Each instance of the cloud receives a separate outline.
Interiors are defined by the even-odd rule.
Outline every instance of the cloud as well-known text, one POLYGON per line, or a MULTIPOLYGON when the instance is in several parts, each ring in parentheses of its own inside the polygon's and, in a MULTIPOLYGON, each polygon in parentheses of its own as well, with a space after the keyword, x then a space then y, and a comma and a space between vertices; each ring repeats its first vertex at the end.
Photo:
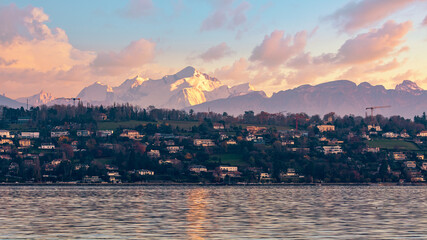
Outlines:
POLYGON ((68 70, 77 65, 82 64, 88 64, 95 56, 93 52, 87 51, 82 51, 75 48, 68 42, 68 37, 63 29, 57 28, 51 29, 44 23, 50 19, 44 12, 43 9, 29 6, 21 9, 12 4, 0 7, 0 56, 1 62, 0 66, 5 66, 16 69, 32 69, 38 71, 45 72, 53 70, 68 70))
POLYGON ((136 41, 131 42, 129 45, 119 52, 103 52, 99 53, 95 60, 91 64, 91 66, 94 70, 96 74, 107 75, 118 75, 123 73, 133 68, 138 67, 142 65, 150 62, 154 59, 155 53, 155 43, 149 41, 144 39, 141 39, 136 41))
POLYGON ((368 27, 378 22, 392 14, 400 10, 410 4, 417 0, 363 0, 361 1, 354 1, 350 2, 341 8, 336 11, 331 15, 327 16, 326 19, 333 21, 340 31, 347 32, 353 32, 363 28, 368 27))
POLYGON ((230 66, 225 66, 217 69, 211 74, 216 77, 222 81, 227 81, 235 83, 241 83, 249 81, 250 77, 249 70, 249 62, 244 58, 240 58, 240 59, 236 61, 230 66))
POLYGON ((251 5, 245 1, 240 3, 237 7, 233 8, 233 0, 223 0, 219 1, 215 1, 214 11, 203 21, 199 31, 209 31, 216 30, 221 28, 226 27, 230 29, 234 29, 244 24, 247 20, 246 13, 250 8, 251 5))
POLYGON ((422 26, 427 26, 427 15, 422 22, 422 26))
POLYGON ((354 38, 346 41, 339 50, 334 60, 340 63, 351 64, 356 64, 368 62, 390 56, 403 41, 403 38, 412 27, 412 23, 409 21, 399 24, 392 21, 388 21, 379 29, 372 30, 367 33, 359 34, 354 38))
POLYGON ((254 48, 252 54, 249 59, 251 61, 258 61, 263 65, 269 67, 276 67, 284 63, 292 57, 296 56, 303 51, 306 45, 307 35, 306 31, 302 31, 297 33, 293 37, 289 35, 284 36, 284 31, 274 30, 270 35, 266 35, 262 43, 254 48))
POLYGON ((124 9, 123 9, 118 12, 122 17, 131 18, 138 18, 143 17, 149 15, 151 15, 155 9, 152 0, 130 0, 127 4, 124 9))
POLYGON ((207 62, 211 62, 211 61, 220 59, 224 57, 233 53, 233 52, 230 48, 225 42, 223 42, 218 45, 214 46, 210 48, 205 52, 201 54, 200 53, 200 57, 203 61, 207 62))

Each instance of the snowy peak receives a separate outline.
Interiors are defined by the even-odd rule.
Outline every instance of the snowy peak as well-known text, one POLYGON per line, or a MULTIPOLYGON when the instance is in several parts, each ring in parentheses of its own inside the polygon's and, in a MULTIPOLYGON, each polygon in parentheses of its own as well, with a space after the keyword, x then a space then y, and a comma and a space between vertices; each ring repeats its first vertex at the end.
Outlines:
POLYGON ((28 97, 18 98, 17 101, 24 103, 26 103, 28 99, 28 104, 32 106, 38 106, 47 104, 56 99, 53 97, 51 93, 48 93, 42 90, 41 92, 32 96, 28 97))
POLYGON ((423 91, 423 89, 419 87, 416 83, 409 80, 405 80, 400 84, 396 85, 395 90, 398 91, 402 91, 414 94, 415 95, 420 95, 423 91))
POLYGON ((231 96, 238 96, 247 94, 247 93, 255 91, 254 87, 248 83, 244 83, 244 84, 237 85, 230 88, 230 92, 231 96))
POLYGON ((117 89, 121 89, 126 90, 138 87, 138 86, 142 85, 142 83, 150 79, 148 78, 143 78, 138 75, 137 76, 131 79, 128 79, 120 85, 117 89))

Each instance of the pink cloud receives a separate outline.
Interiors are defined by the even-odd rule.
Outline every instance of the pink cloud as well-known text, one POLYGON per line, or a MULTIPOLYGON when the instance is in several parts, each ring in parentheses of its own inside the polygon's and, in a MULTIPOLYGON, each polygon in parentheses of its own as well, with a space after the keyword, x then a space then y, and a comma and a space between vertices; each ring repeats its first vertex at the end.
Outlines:
POLYGON ((29 6, 21 9, 13 4, 0 7, 0 58, 3 66, 16 69, 32 69, 38 71, 45 72, 53 70, 67 70, 79 64, 87 64, 94 59, 94 53, 87 51, 81 51, 73 47, 68 41, 68 37, 63 29, 57 28, 51 29, 44 23, 49 20, 49 16, 44 13, 43 9, 29 6))
POLYGON ((263 65, 269 67, 276 67, 286 62, 286 61, 302 52, 306 46, 307 34, 305 31, 298 32, 293 37, 289 35, 284 36, 284 31, 276 30, 269 35, 270 36, 266 35, 262 43, 254 48, 249 60, 254 61, 258 61, 263 65))
POLYGON ((424 26, 427 26, 427 15, 422 22, 423 27, 424 26))
POLYGON ((224 57, 233 53, 233 51, 229 48, 225 42, 223 42, 218 45, 214 46, 210 48, 205 52, 200 55, 200 57, 203 61, 207 62, 211 62, 211 61, 220 59, 224 57))
POLYGON ((331 15, 326 18, 333 21, 334 21, 335 25, 342 31, 347 32, 353 32, 362 28, 367 27, 373 24, 378 22, 392 14, 400 10, 410 4, 417 0, 363 0, 361 1, 354 1, 350 2, 341 8, 331 15))
POLYGON ((215 71, 211 74, 221 80, 228 81, 235 83, 240 83, 249 81, 250 77, 249 72, 249 62, 244 58, 240 58, 240 59, 236 61, 230 66, 225 66, 215 70, 215 71))
POLYGON ((129 18, 138 18, 152 14, 152 13, 155 9, 152 0, 129 0, 128 4, 125 7, 125 8, 119 11, 119 14, 124 17, 129 18))
POLYGON ((355 64, 367 62, 380 59, 391 55, 396 48, 403 42, 403 38, 412 27, 412 23, 409 21, 399 24, 392 21, 388 21, 379 29, 374 29, 367 33, 359 34, 354 38, 346 41, 339 50, 335 58, 335 61, 346 64, 355 64))
POLYGON ((91 66, 97 74, 108 75, 116 75, 121 74, 133 68, 138 67, 149 62, 153 60, 155 55, 155 43, 149 41, 144 39, 131 42, 126 48, 117 53, 115 52, 103 52, 99 53, 95 60, 91 64, 91 66))
POLYGON ((239 4, 237 7, 233 8, 233 4, 234 0, 222 0, 220 1, 215 1, 215 8, 212 14, 207 17, 202 23, 200 30, 203 31, 209 31, 219 29, 223 27, 226 27, 230 29, 233 29, 244 24, 247 20, 246 13, 249 9, 251 5, 245 1, 239 4))

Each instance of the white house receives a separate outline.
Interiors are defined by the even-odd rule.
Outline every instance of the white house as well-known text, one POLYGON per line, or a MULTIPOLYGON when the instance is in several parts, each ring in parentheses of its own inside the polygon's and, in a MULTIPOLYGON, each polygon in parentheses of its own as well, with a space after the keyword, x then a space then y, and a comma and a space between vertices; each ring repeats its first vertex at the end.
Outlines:
POLYGON ((324 153, 327 154, 336 154, 341 153, 343 152, 341 148, 341 146, 334 145, 336 146, 323 146, 322 148, 324 153))
POLYGON ((40 133, 38 132, 21 132, 21 138, 38 138, 40 137, 40 133))
POLYGON ((234 172, 238 171, 238 167, 236 166, 219 166, 219 169, 222 171, 234 172))
POLYGON ((382 133, 382 137, 389 138, 395 138, 399 137, 399 134, 391 132, 387 132, 383 134, 382 133))
POLYGON ((89 137, 91 134, 92 133, 88 130, 77 130, 77 136, 80 137, 89 137))
POLYGON ((52 131, 51 134, 51 138, 53 138, 67 136, 69 135, 69 132, 67 131, 52 131))
POLYGON ((215 146, 215 144, 212 139, 194 139, 193 142, 194 146, 201 146, 206 147, 215 146))
POLYGON ((139 170, 137 170, 136 173, 142 176, 145 175, 154 175, 154 171, 143 169, 139 170))
POLYGON ((50 150, 55 149, 55 145, 51 143, 42 143, 40 147, 39 148, 39 149, 50 150))
POLYGON ((192 165, 189 167, 189 171, 197 173, 203 172, 207 172, 207 168, 205 166, 201 165, 192 165))

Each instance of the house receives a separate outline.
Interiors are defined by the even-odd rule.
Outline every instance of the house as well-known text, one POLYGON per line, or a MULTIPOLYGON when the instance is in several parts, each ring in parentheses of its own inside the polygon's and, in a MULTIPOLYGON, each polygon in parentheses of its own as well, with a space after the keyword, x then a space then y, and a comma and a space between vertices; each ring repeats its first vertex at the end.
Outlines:
POLYGON ((192 165, 188 167, 189 171, 197 173, 206 172, 207 172, 207 168, 205 166, 201 165, 192 165))
POLYGON ((177 165, 181 163, 181 161, 175 158, 173 159, 159 160, 159 164, 168 164, 177 165))
POLYGON ((419 154, 418 152, 417 157, 417 159, 422 160, 424 160, 424 155, 423 154, 419 154))
POLYGON ((182 146, 167 146, 166 148, 168 152, 172 154, 172 153, 176 153, 181 151, 185 148, 182 146))
POLYGON ((400 135, 401 138, 408 138, 411 136, 405 132, 402 132, 400 135))
POLYGON ((19 141, 19 146, 24 147, 28 147, 32 146, 32 144, 31 140, 27 139, 22 139, 20 140, 19 141))
POLYGON ((271 175, 269 173, 261 172, 260 175, 260 180, 266 180, 271 179, 271 175))
POLYGON ((214 122, 213 127, 215 130, 219 130, 224 129, 224 125, 220 123, 215 123, 214 122))
POLYGON ((11 138, 11 136, 10 131, 6 130, 0 130, 0 137, 5 138, 11 138))
POLYGON ((378 132, 382 131, 381 127, 380 126, 372 125, 368 125, 367 127, 368 131, 374 131, 378 132))
POLYGON ((154 171, 143 169, 139 170, 136 170, 136 173, 142 176, 147 175, 154 175, 154 171))
POLYGON ((247 125, 246 130, 249 132, 253 134, 260 132, 263 132, 267 130, 267 128, 265 127, 252 126, 248 126, 247 125))
POLYGON ((143 137, 145 135, 140 135, 140 133, 138 131, 134 130, 125 129, 120 135, 120 137, 123 137, 131 139, 138 139, 143 137))
POLYGON ((40 133, 38 132, 21 132, 20 136, 22 137, 20 138, 27 138, 29 139, 38 138, 40 137, 40 133))
POLYGON ((199 146, 208 147, 215 146, 215 144, 213 140, 211 139, 194 139, 193 142, 194 146, 199 146))
POLYGON ((68 136, 69 134, 69 132, 67 131, 52 131, 51 134, 51 138, 57 138, 65 136, 68 136))
POLYGON ((42 143, 40 147, 39 148, 39 149, 43 149, 45 150, 49 149, 50 150, 55 149, 55 145, 51 143, 42 143))
POLYGON ((382 133, 382 137, 389 138, 395 138, 399 137, 399 134, 391 132, 387 132, 383 134, 382 133))
POLYGON ((286 173, 282 172, 281 171, 280 176, 281 180, 290 179, 300 179, 305 177, 301 175, 300 175, 296 172, 294 168, 288 168, 286 173))
POLYGON ((9 144, 9 145, 13 145, 13 141, 9 139, 0 139, 0 145, 9 144))
POLYGON ((321 133, 322 132, 335 131, 335 126, 333 125, 318 125, 317 127, 321 133))
POLYGON ((235 140, 231 139, 225 142, 227 143, 225 144, 230 145, 237 145, 237 142, 235 140))
POLYGON ((427 137, 427 131, 425 130, 423 131, 422 131, 416 135, 419 137, 427 137))
POLYGON ((219 168, 221 171, 234 172, 238 171, 238 167, 236 166, 225 166, 221 165, 220 167, 219 165, 219 168))
POLYGON ((161 154, 160 156, 160 151, 158 150, 149 150, 151 151, 147 152, 147 156, 150 158, 160 158, 161 154))
POLYGON ((91 134, 92 133, 88 130, 77 130, 77 136, 80 137, 89 137, 91 134))
POLYGON ((106 137, 110 136, 115 132, 112 130, 99 130, 96 132, 96 136, 99 137, 106 137))
POLYGON ((377 153, 380 152, 380 148, 378 147, 368 147, 363 150, 365 152, 377 153))
POLYGON ((326 154, 336 154, 341 153, 343 152, 341 148, 341 146, 336 145, 334 146, 323 146, 322 149, 325 155, 326 154))
POLYGON ((405 161, 404 164, 405 167, 408 168, 416 168, 416 164, 415 161, 405 161))
POLYGON ((100 121, 104 121, 108 119, 106 114, 102 113, 100 113, 96 116, 96 120, 100 121))
POLYGON ((94 176, 88 177, 90 176, 85 176, 82 181, 82 182, 87 183, 98 183, 102 182, 102 179, 98 176, 94 176))
POLYGON ((427 162, 423 162, 421 165, 421 169, 425 171, 427 171, 427 162))
POLYGON ((406 160, 406 155, 404 153, 400 152, 393 152, 392 155, 395 160, 406 160))
POLYGON ((256 136, 252 134, 248 134, 250 135, 246 136, 245 140, 248 141, 252 141, 256 139, 256 136))
POLYGON ((107 176, 109 177, 109 181, 112 183, 120 183, 121 181, 120 179, 121 175, 117 172, 107 172, 107 176))

